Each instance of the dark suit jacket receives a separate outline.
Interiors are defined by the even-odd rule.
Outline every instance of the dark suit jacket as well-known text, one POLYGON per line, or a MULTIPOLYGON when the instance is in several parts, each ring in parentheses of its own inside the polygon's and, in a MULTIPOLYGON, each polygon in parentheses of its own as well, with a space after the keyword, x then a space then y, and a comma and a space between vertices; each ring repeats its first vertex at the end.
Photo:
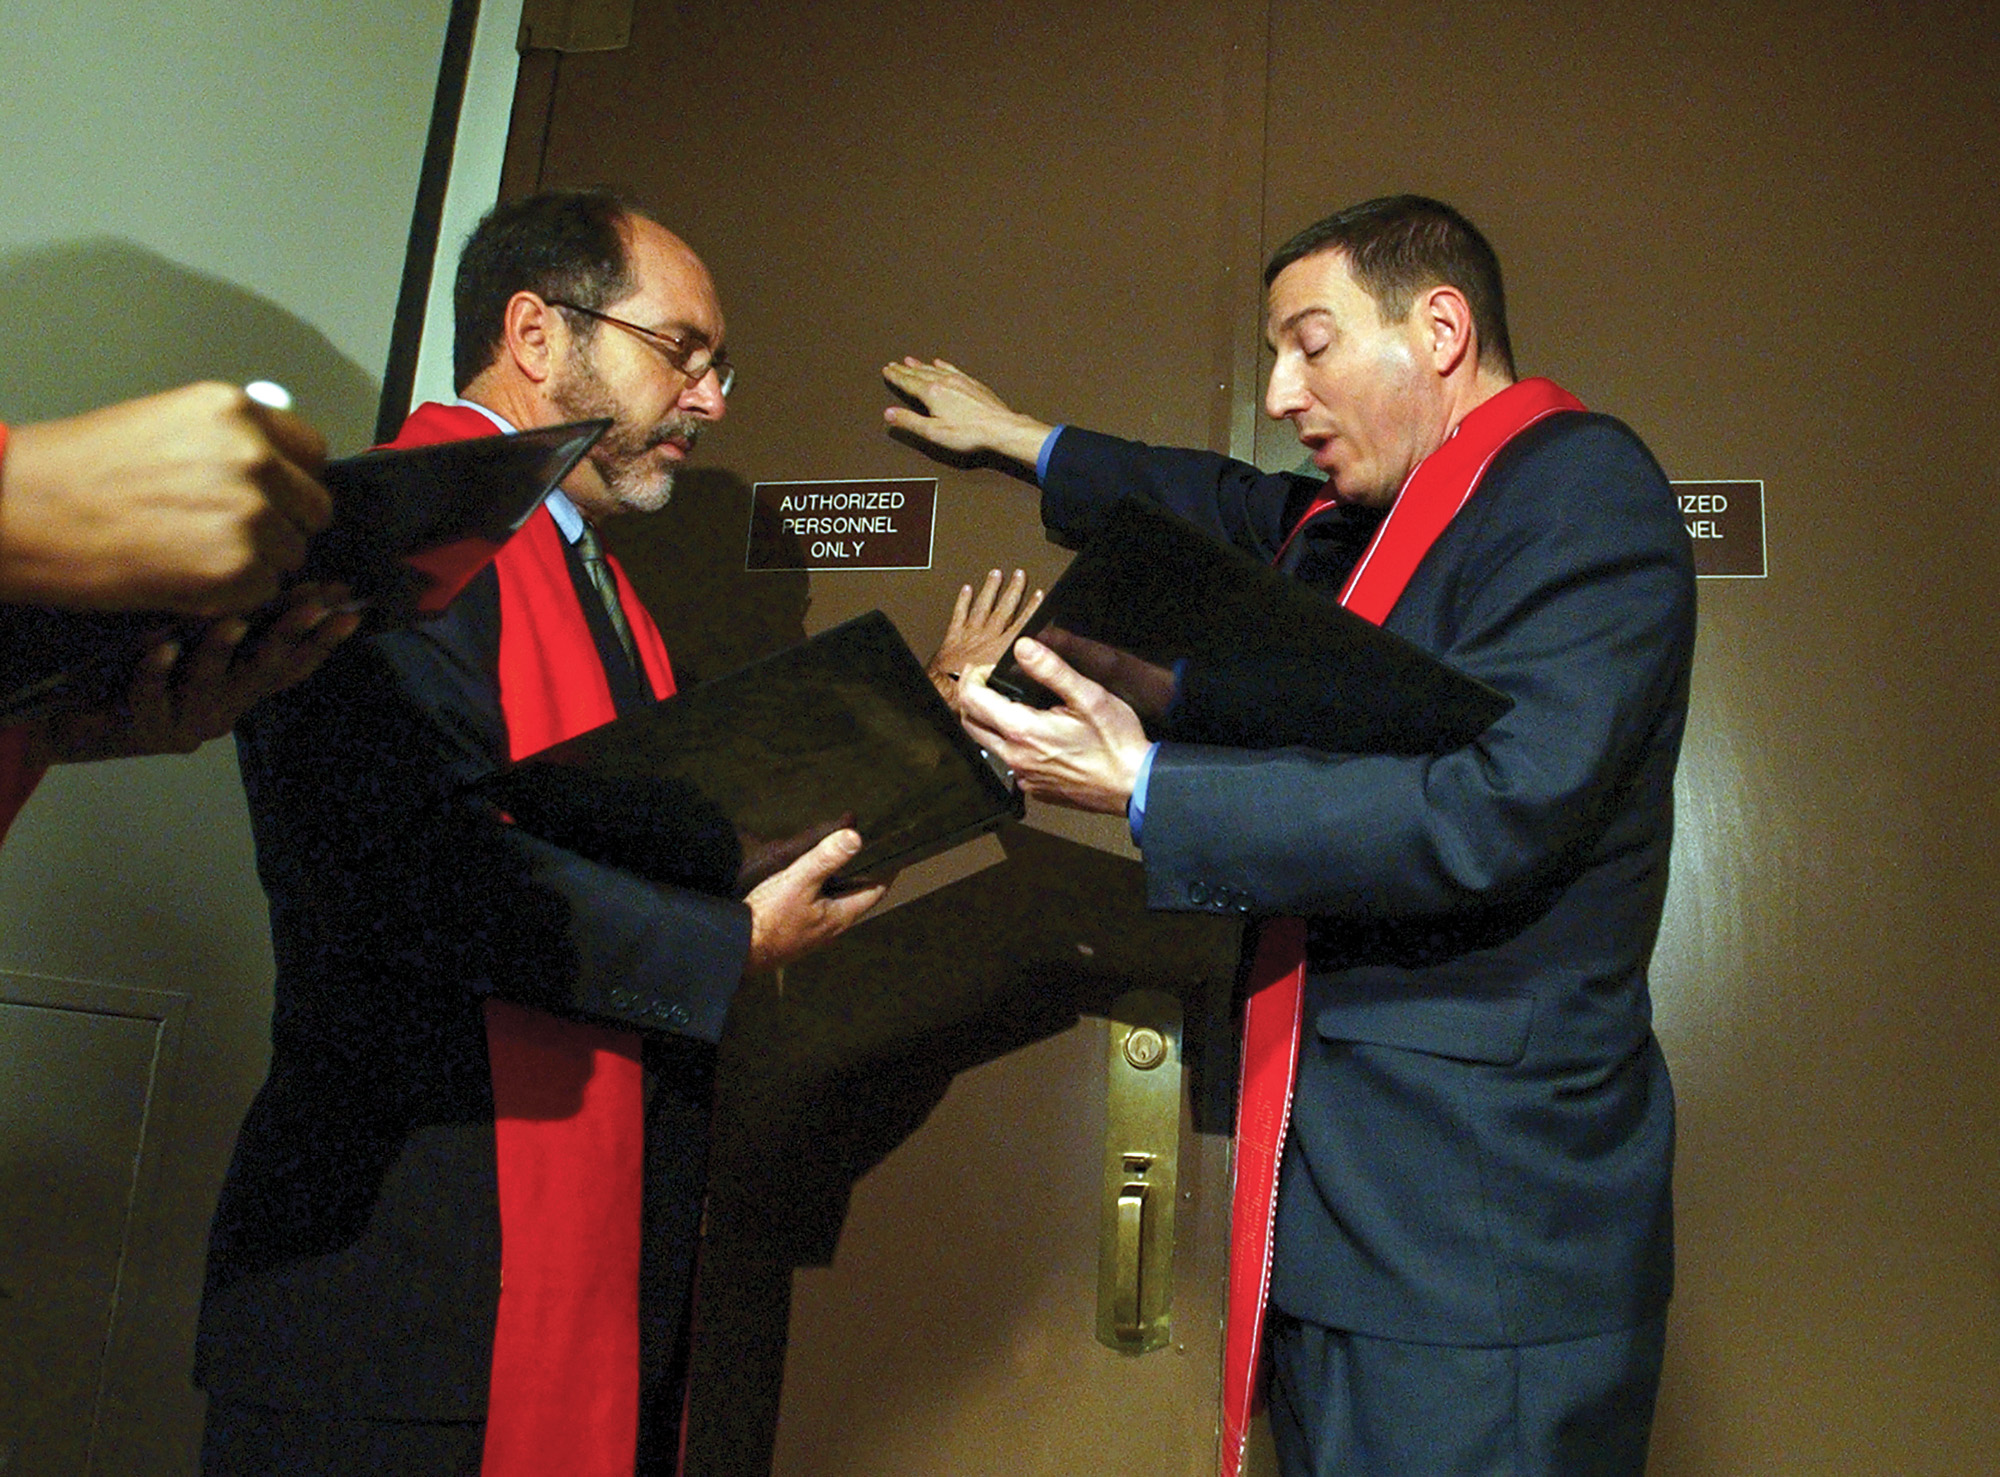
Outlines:
MULTIPOLYGON (((507 742, 496 684, 500 614, 497 579, 489 567, 436 621, 345 645, 310 681, 252 709, 237 735, 277 962, 271 1068, 240 1135, 215 1219, 197 1350, 197 1383, 237 1400, 379 1418, 480 1419, 485 1409, 498 1290, 499 1237, 492 1099, 481 1002, 488 994, 611 1024, 674 1027, 645 1046, 649 1072, 643 1308, 648 1383, 658 1383, 683 1311, 704 1175, 714 1049, 748 949, 748 909, 726 897, 659 885, 532 836, 462 789, 506 760, 507 742)), ((571 549, 572 579, 597 641, 575 659, 604 661, 621 711, 652 700, 622 655, 571 549)), ((734 861, 688 879, 725 893, 734 881, 734 861)))
MULTIPOLYGON (((1664 474, 1629 430, 1601 415, 1559 414, 1530 429, 1499 454, 1473 498, 1432 546, 1385 626, 1514 697, 1516 706, 1469 747, 1421 759, 1163 744, 1151 774, 1142 841, 1151 906, 1307 917, 1310 927, 1305 1037, 1281 1186, 1272 1303, 1283 1311, 1331 1327, 1409 1341, 1492 1345, 1581 1337, 1656 1317, 1671 1290, 1672 1095, 1651 1026, 1646 971, 1666 893, 1674 769, 1685 719, 1695 591, 1690 549, 1664 474)), ((1044 483, 1044 520, 1071 539, 1118 493, 1143 494, 1268 560, 1320 485, 1203 453, 1159 450, 1068 428, 1057 441, 1044 483)), ((1284 561, 1295 576, 1335 594, 1380 518, 1338 509, 1308 524, 1284 561)))

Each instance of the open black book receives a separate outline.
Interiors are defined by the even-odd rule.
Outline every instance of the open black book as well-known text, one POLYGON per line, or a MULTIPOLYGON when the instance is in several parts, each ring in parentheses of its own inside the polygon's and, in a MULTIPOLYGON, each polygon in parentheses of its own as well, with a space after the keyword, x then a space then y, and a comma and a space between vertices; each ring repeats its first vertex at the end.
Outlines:
MULTIPOLYGON (((1469 742, 1512 706, 1511 698, 1447 665, 1170 512, 1129 497, 1110 509, 1024 630, 1133 706, 1154 738, 1258 748, 1305 746, 1331 753, 1445 753, 1469 742)), ((1051 706, 1056 698, 1023 673, 1009 653, 989 679, 994 690, 1037 706, 1051 706)))
MULTIPOLYGON (((589 451, 611 422, 594 420, 420 447, 375 450, 327 463, 322 480, 333 497, 334 521, 311 541, 305 565, 292 582, 342 582, 367 609, 366 630, 391 629, 443 609, 589 451)), ((0 604, 0 722, 14 721, 56 704, 100 702, 122 691, 143 651, 163 640, 197 638, 208 622, 156 612, 97 613, 0 604)))
POLYGON ((865 843, 837 883, 866 883, 1020 817, 1024 803, 964 732, 891 622, 875 610, 757 662, 536 754, 477 786, 526 829, 575 851, 665 881, 697 886, 715 875, 716 845, 733 841, 752 863, 739 891, 844 823, 855 826, 865 843))

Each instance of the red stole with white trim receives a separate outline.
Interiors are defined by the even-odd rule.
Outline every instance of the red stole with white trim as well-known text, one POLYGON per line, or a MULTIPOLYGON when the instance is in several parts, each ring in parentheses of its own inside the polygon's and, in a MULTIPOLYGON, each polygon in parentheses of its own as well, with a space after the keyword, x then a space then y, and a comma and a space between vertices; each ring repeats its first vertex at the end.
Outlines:
MULTIPOLYGON (((643 1079, 637 1034, 567 1020, 524 1006, 490 999, 485 1013, 494 1102, 501 1250, 501 1282, 482 1470, 483 1477, 630 1477, 636 1454, 639 1392, 638 1292, 643 1178, 643 1079)), ((614 701, 552 517, 540 508, 495 558, 500 610, 499 699, 514 760, 614 719, 614 701)), ((417 445, 497 433, 494 424, 475 410, 427 404, 416 410, 393 445, 417 445)), ((615 561, 610 561, 651 689, 662 699, 675 691, 664 642, 615 561)))
MULTIPOLYGON (((1220 1477, 1240 1477, 1250 1418, 1260 1405, 1263 1322, 1271 1275, 1280 1158, 1287 1134, 1301 1038, 1307 926, 1302 919, 1279 918, 1262 925, 1249 979, 1244 1026, 1232 1201, 1220 1477)), ((1580 401, 1547 379, 1529 379, 1512 385, 1476 407, 1412 474, 1340 594, 1340 604, 1378 625, 1386 619, 1429 549, 1474 492, 1494 457, 1512 439, 1548 415, 1585 409, 1580 401)), ((1314 502, 1287 537, 1285 548, 1308 520, 1335 504, 1331 497, 1314 502)))

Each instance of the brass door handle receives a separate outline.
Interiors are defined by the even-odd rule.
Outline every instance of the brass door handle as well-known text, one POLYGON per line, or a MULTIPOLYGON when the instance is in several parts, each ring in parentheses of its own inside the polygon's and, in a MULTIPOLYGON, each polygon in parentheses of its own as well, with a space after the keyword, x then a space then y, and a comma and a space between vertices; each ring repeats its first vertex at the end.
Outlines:
POLYGON ((1142 1292, 1145 1269, 1143 1241, 1146 1187, 1142 1184, 1129 1184, 1118 1199, 1116 1246, 1117 1277, 1114 1299, 1114 1323, 1118 1337, 1123 1343, 1140 1340, 1145 1332, 1142 1320, 1142 1292))
POLYGON ((1182 1015, 1179 1001, 1161 991, 1141 990, 1123 996, 1111 1007, 1107 1048, 1107 1114, 1101 1206, 1097 1338, 1112 1349, 1139 1355, 1169 1344, 1182 1095, 1180 1045, 1182 1015))

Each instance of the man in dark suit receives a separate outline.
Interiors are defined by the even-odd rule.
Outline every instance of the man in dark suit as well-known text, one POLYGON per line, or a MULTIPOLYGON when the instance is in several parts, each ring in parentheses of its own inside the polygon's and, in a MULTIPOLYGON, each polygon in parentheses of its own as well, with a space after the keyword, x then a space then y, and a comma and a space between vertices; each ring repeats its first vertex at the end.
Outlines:
POLYGON ((702 1196, 715 1045, 738 980, 826 943, 874 905, 879 887, 829 899, 821 886, 861 845, 851 829, 837 832, 738 899, 740 854, 733 831, 669 809, 627 828, 656 839, 646 876, 604 863, 467 792, 499 766, 673 693, 673 675, 658 632, 594 533, 602 518, 660 508, 703 427, 721 419, 731 376, 715 284, 687 244, 613 196, 575 191, 499 206, 468 241, 457 276, 457 404, 420 406, 397 444, 451 440, 603 416, 613 425, 578 469, 434 622, 352 642, 312 681, 250 716, 238 737, 278 967, 270 1073, 245 1122, 215 1219, 197 1352, 197 1379, 211 1395, 204 1471, 610 1476, 671 1468, 681 1402, 673 1372, 684 1338, 702 1196))
POLYGON ((891 408, 889 424, 953 451, 997 453, 1037 470, 1048 525, 1072 540, 1125 493, 1176 510, 1512 697, 1515 706, 1472 744, 1443 755, 1407 757, 1152 743, 1133 709, 1035 643, 1020 643, 1021 666, 1064 701, 1041 712, 978 689, 962 694, 967 728, 1011 765, 1030 794, 1131 817, 1154 907, 1243 911, 1266 920, 1251 973, 1234 1235, 1224 1471, 1240 1463, 1266 1272, 1272 1427, 1287 1474, 1642 1473, 1671 1284, 1672 1089, 1651 1026, 1646 973, 1666 890, 1673 774, 1684 723, 1695 614, 1691 554, 1665 477, 1633 434, 1546 381, 1515 379, 1497 258, 1469 221, 1439 202, 1398 196, 1349 208, 1300 234, 1268 266, 1269 416, 1290 420, 1326 480, 1262 472, 1206 452, 1157 449, 1033 421, 943 361, 905 360, 884 373, 920 409, 891 408), (1253 1195, 1257 1122, 1284 1124, 1273 1245, 1262 1249, 1269 1204, 1253 1195))

